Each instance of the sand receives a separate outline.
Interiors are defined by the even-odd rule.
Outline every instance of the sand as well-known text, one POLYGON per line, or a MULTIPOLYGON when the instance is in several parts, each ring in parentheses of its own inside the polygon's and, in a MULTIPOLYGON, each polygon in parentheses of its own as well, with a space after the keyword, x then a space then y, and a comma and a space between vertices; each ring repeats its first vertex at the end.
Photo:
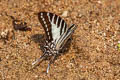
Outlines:
POLYGON ((120 80, 120 49, 118 49, 118 42, 120 42, 120 0, 0 0, 0 37, 1 35, 0 42, 0 80, 120 80), (55 62, 51 65, 50 70, 48 74, 45 73, 49 60, 46 60, 42 62, 37 66, 33 69, 31 69, 31 66, 32 62, 39 58, 42 53, 42 51, 40 48, 40 41, 39 41, 44 33, 43 27, 41 25, 38 19, 38 17, 37 13, 42 11, 51 12, 56 14, 63 18, 67 23, 69 25, 73 23, 77 25, 77 28, 73 35, 73 37, 70 45, 68 51, 64 52, 64 54, 58 57, 55 62), (13 28, 12 22, 13 20, 8 16, 12 16, 17 19, 27 23, 27 26, 31 28, 33 30, 29 31, 15 31, 13 28))

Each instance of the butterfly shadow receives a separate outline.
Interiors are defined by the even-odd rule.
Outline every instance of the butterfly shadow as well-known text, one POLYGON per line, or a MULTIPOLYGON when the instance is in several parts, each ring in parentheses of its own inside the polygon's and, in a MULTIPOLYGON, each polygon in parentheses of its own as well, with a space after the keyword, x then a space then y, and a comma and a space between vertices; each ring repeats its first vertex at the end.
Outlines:
POLYGON ((35 34, 31 36, 31 40, 38 44, 39 45, 41 50, 43 51, 43 47, 45 42, 45 35, 41 34, 35 34))
POLYGON ((69 50, 71 45, 72 37, 69 39, 68 40, 62 49, 63 50, 61 50, 58 52, 62 54, 59 55, 63 55, 66 54, 69 50))
POLYGON ((36 43, 40 44, 43 40, 44 36, 43 34, 35 34, 31 36, 31 40, 35 42, 36 43))

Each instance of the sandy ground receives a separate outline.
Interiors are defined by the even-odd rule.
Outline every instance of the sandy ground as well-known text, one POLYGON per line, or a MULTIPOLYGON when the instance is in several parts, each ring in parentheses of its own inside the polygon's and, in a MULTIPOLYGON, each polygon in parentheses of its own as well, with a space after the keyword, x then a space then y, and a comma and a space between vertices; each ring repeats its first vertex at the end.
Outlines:
POLYGON ((117 46, 120 41, 120 0, 0 0, 0 36, 2 37, 0 40, 0 80, 120 80, 120 51, 117 46), (39 40, 44 33, 44 31, 38 19, 36 14, 41 11, 45 11, 54 13, 60 16, 69 24, 73 23, 77 25, 78 26, 74 34, 73 35, 73 39, 70 46, 69 45, 69 50, 59 57, 57 59, 51 66, 49 73, 50 74, 45 73, 47 67, 48 61, 48 60, 41 62, 39 66, 38 66, 33 69, 31 69, 31 63, 37 59, 42 53, 42 52, 39 46, 39 40), (13 16, 17 19, 20 20, 25 21, 27 24, 32 30, 33 31, 16 31, 13 29, 12 20, 8 15, 13 16), (13 31, 15 35, 15 36, 14 40, 13 38, 13 31), (37 35, 36 39, 32 39, 32 38, 37 35))

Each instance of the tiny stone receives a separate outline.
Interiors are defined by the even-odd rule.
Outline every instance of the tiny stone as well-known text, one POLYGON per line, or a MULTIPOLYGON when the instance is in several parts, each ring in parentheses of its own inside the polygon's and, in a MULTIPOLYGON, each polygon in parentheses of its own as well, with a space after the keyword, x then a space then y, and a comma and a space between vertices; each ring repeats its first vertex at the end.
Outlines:
POLYGON ((68 15, 68 11, 64 11, 62 15, 63 17, 67 17, 68 15))
POLYGON ((9 55, 7 55, 6 58, 7 60, 9 57, 9 55))
POLYGON ((79 14, 78 17, 82 17, 82 14, 79 14))
POLYGON ((106 36, 106 33, 103 33, 103 36, 106 36))
POLYGON ((38 76, 39 75, 35 75, 36 79, 38 76))
POLYGON ((69 68, 71 68, 75 65, 73 63, 69 63, 67 66, 69 68))
POLYGON ((99 1, 97 2, 100 4, 103 2, 99 1))
POLYGON ((120 43, 120 41, 117 42, 120 43))
POLYGON ((1 32, 0 36, 2 37, 0 38, 7 38, 8 36, 8 32, 10 32, 6 29, 5 31, 1 32))

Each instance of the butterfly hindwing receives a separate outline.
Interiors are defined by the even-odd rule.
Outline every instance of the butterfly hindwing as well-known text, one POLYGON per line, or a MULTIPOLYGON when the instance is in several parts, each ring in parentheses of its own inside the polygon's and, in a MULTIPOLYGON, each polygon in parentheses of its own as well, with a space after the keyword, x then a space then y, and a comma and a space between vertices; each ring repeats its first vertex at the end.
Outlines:
POLYGON ((66 31, 60 38, 57 43, 56 46, 56 50, 59 50, 63 48, 63 47, 71 36, 74 31, 76 28, 76 27, 73 23, 66 31))

